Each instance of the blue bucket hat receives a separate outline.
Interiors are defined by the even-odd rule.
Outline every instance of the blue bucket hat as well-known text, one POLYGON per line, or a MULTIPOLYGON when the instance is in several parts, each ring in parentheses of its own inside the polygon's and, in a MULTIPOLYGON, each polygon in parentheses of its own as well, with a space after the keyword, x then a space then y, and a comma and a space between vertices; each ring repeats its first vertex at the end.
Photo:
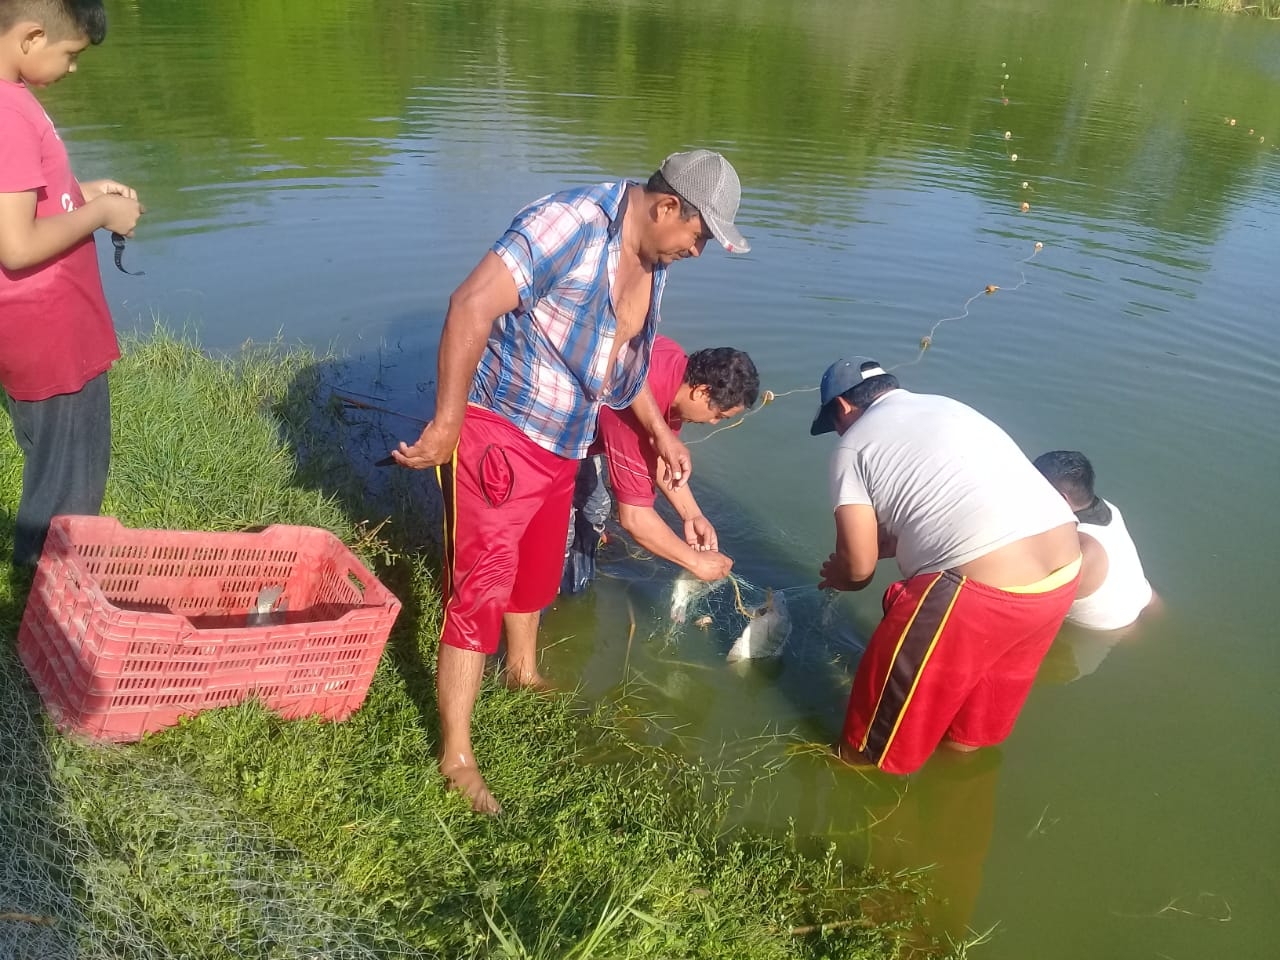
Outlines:
POLYGON ((860 363, 851 359, 841 359, 829 366, 822 377, 820 388, 820 407, 811 425, 810 431, 811 437, 834 431, 836 427, 834 420, 835 412, 833 401, 866 379, 887 374, 877 361, 870 360, 860 363))

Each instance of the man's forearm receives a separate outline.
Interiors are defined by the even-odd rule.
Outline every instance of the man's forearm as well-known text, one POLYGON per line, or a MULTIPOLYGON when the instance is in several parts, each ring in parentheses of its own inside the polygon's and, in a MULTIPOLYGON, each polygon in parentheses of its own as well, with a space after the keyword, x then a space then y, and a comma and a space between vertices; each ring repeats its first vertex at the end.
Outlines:
POLYGON ((649 386, 646 382, 633 400, 630 409, 644 430, 652 437, 656 437, 662 432, 669 432, 670 428, 660 410, 649 386))
POLYGON ((654 508, 619 503, 619 521, 625 530, 642 548, 655 555, 692 571, 699 557, 698 553, 671 530, 654 508))
POLYGON ((873 509, 867 505, 842 505, 835 510, 836 532, 836 542, 833 572, 846 584, 845 589, 858 590, 866 586, 874 576, 880 553, 879 525, 873 509))
POLYGON ((857 563, 853 558, 844 554, 838 543, 835 555, 837 568, 845 580, 844 590, 856 591, 864 588, 874 579, 875 567, 873 564, 867 571, 865 561, 861 564, 857 563))
POLYGON ((669 484, 658 483, 658 487, 682 520, 689 520, 702 515, 700 508, 695 499, 689 486, 685 485, 678 488, 672 489, 669 484))

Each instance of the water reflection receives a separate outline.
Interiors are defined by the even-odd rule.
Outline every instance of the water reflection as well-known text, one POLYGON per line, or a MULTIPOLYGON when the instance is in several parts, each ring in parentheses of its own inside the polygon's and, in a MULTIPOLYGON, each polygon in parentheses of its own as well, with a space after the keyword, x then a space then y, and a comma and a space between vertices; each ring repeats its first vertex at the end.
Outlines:
MULTIPOLYGON (((294 0, 280 4, 130 5, 113 13, 111 40, 93 53, 84 77, 47 95, 60 121, 84 145, 107 140, 116 162, 149 187, 157 219, 190 216, 217 198, 187 193, 185 186, 243 181, 288 181, 292 175, 370 176, 398 153, 402 133, 423 140, 459 124, 474 132, 493 122, 556 138, 572 136, 581 159, 547 165, 547 172, 577 172, 584 158, 600 169, 628 169, 637 156, 662 156, 681 143, 729 146, 764 201, 784 204, 791 223, 848 223, 857 211, 821 202, 831 191, 844 192, 907 161, 932 167, 950 189, 964 176, 986 197, 1011 197, 1021 179, 1034 183, 1037 205, 1105 218, 1125 216, 1165 231, 1208 237, 1273 149, 1265 133, 1280 141, 1280 104, 1252 95, 1267 58, 1242 49, 1235 64, 1187 97, 1183 64, 1211 61, 1222 41, 1213 29, 1173 31, 1151 11, 1102 18, 1074 10, 1070 28, 1038 30, 1026 11, 955 7, 922 15, 912 3, 876 10, 827 0, 802 8, 762 2, 599 4, 557 0, 531 5, 510 0, 481 6, 389 0, 374 17, 350 0, 294 0), (1247 103, 1253 108, 1224 138, 1222 112, 1247 103), (1003 145, 984 140, 1009 129, 1020 160, 1013 166, 1003 145), (1148 42, 1156 27, 1164 32, 1164 46, 1148 42)), ((1239 34, 1232 42, 1248 49, 1251 37, 1239 34)))
POLYGON ((929 894, 921 910, 924 927, 935 940, 961 942, 971 939, 974 915, 995 823, 997 791, 1002 757, 999 748, 993 748, 966 755, 941 750, 908 785, 900 785, 898 796, 868 808, 871 865, 890 873, 915 870, 932 863, 927 875, 929 894))

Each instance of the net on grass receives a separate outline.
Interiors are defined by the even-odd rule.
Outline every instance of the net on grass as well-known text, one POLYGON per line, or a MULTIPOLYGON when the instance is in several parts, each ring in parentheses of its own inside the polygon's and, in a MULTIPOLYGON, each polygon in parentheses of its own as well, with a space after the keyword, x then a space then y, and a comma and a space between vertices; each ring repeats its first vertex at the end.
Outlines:
POLYGON ((0 655, 0 913, 0 957, 10 960, 164 960, 171 958, 251 957, 266 960, 356 960, 430 956, 402 940, 313 864, 259 823, 250 822, 169 763, 121 748, 84 749, 53 741, 16 657, 4 650, 0 655))

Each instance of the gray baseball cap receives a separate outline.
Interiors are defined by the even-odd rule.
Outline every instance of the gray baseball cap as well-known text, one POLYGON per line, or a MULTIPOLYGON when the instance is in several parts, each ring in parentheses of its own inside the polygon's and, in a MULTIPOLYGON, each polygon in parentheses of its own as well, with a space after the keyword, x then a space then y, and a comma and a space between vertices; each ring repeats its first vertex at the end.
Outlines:
POLYGON ((816 436, 835 430, 833 401, 863 381, 872 377, 884 375, 886 372, 877 361, 871 360, 860 363, 853 359, 841 359, 832 364, 824 373, 820 387, 820 408, 811 425, 810 434, 816 436))
POLYGON ((751 247, 734 224, 741 197, 740 180, 732 165, 721 154, 705 149, 697 149, 692 151, 673 153, 664 160, 659 172, 671 187, 690 204, 697 208, 705 225, 729 253, 748 253, 751 247))

